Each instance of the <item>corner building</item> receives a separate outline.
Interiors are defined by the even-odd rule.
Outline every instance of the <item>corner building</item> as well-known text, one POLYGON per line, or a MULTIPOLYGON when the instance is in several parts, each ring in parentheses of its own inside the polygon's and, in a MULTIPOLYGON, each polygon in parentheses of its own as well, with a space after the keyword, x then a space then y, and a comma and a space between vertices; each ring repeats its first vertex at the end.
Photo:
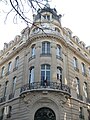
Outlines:
POLYGON ((0 52, 0 120, 90 120, 90 47, 86 47, 83 41, 80 41, 77 36, 72 36, 72 31, 67 28, 63 28, 61 25, 61 15, 58 15, 56 9, 51 9, 48 4, 46 7, 37 11, 37 15, 33 15, 33 25, 30 27, 28 27, 21 31, 21 36, 17 35, 14 40, 8 43, 4 43, 4 48, 0 52))

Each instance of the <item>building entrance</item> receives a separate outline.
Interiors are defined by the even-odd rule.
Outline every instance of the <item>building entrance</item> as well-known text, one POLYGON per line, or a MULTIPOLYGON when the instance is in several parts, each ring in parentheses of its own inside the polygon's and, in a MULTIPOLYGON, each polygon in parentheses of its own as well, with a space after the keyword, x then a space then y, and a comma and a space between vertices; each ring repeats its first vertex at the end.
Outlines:
POLYGON ((38 109, 35 114, 34 119, 35 120, 56 120, 56 116, 53 110, 47 107, 43 107, 43 108, 38 109))

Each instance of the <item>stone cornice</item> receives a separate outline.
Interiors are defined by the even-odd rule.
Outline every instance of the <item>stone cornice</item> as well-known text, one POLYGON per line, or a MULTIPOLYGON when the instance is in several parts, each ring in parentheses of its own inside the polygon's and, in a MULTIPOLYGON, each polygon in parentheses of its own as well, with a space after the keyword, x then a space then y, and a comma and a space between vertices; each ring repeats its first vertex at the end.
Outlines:
POLYGON ((77 55, 80 57, 82 58, 80 59, 82 59, 89 64, 90 64, 90 60, 86 58, 85 57, 85 56, 74 47, 72 46, 68 43, 67 46, 69 48, 77 55))

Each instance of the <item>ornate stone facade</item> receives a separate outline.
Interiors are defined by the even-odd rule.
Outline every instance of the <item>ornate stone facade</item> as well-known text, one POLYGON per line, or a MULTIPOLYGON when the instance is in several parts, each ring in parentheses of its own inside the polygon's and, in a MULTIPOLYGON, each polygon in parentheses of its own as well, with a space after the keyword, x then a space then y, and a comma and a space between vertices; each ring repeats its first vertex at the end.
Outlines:
POLYGON ((14 40, 9 43, 4 43, 4 49, 0 51, 0 120, 90 120, 90 47, 86 47, 84 43, 76 36, 72 36, 72 31, 67 28, 63 28, 61 25, 61 15, 57 15, 56 9, 51 9, 49 6, 44 8, 37 11, 37 15, 33 15, 33 25, 24 29, 21 33, 21 36, 16 36, 14 40))

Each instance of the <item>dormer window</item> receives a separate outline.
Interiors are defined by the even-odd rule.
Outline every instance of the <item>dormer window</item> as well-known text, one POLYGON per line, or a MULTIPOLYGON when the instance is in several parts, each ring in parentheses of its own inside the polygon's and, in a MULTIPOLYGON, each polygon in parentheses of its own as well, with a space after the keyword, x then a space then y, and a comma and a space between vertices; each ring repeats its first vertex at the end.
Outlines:
POLYGON ((50 15, 46 15, 48 14, 44 15, 43 14, 43 18, 47 20, 50 20, 50 15))
POLYGON ((59 29, 55 27, 55 31, 60 32, 60 30, 59 29))
POLYGON ((33 29, 34 34, 35 33, 39 32, 39 27, 37 27, 33 29))

